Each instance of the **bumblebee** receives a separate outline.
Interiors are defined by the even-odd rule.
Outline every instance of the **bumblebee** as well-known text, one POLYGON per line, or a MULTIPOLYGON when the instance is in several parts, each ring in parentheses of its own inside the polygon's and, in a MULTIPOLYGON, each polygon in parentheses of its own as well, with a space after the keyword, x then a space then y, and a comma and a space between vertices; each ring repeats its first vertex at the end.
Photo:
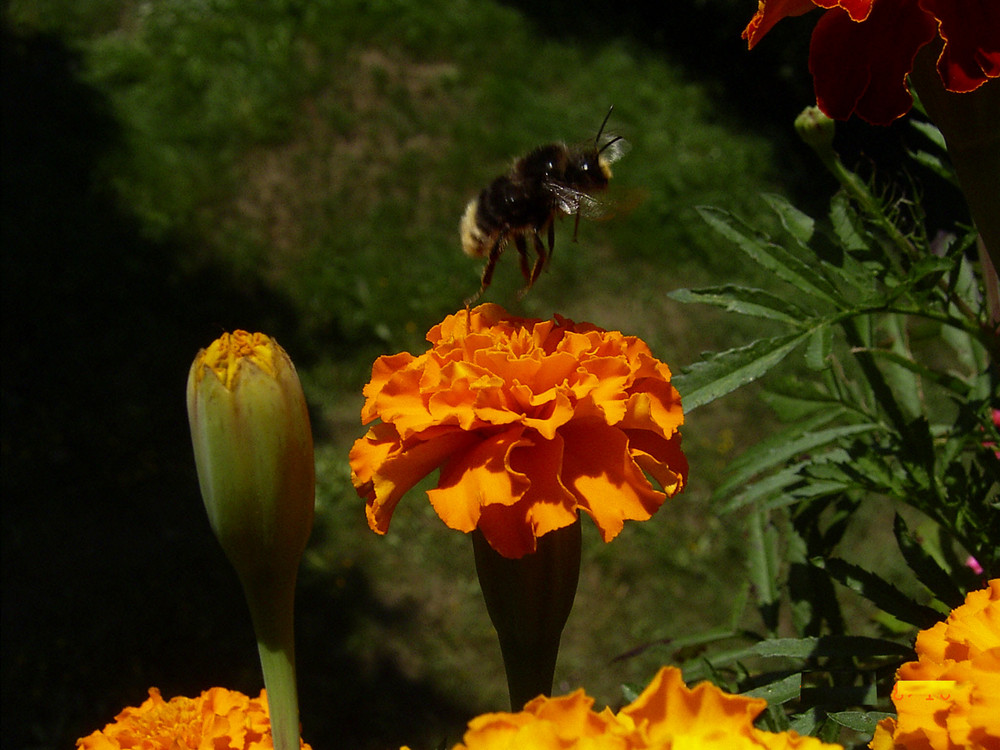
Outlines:
POLYGON ((512 239, 518 252, 521 272, 527 282, 522 295, 530 289, 551 257, 554 246, 554 220, 557 214, 576 215, 573 242, 576 238, 580 217, 596 218, 604 214, 606 205, 593 194, 606 190, 612 175, 610 165, 626 153, 628 143, 618 136, 602 135, 611 113, 610 108, 593 142, 574 147, 561 143, 554 143, 538 147, 515 161, 507 173, 498 177, 469 202, 460 223, 460 233, 464 252, 471 257, 486 258, 479 291, 465 301, 467 307, 476 301, 490 285, 496 265, 508 242, 512 239), (529 236, 536 254, 533 262, 529 259, 528 244, 529 236))

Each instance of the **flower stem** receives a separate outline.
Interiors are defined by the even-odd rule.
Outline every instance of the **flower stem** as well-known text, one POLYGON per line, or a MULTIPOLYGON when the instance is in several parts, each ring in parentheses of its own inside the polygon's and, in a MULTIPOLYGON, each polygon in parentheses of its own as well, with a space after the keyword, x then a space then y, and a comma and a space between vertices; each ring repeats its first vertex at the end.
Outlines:
POLYGON ((244 588, 257 639, 258 649, 267 697, 274 750, 297 750, 300 746, 299 715, 295 668, 294 625, 294 608, 295 576, 293 571, 291 580, 280 583, 272 581, 244 582, 244 588))
POLYGON ((578 517, 575 523, 538 538, 536 551, 517 559, 503 557, 491 547, 483 534, 477 528, 472 534, 477 572, 489 615, 497 633, 505 668, 512 711, 519 711, 525 703, 541 694, 551 695, 561 633, 572 608, 579 577, 581 546, 581 525, 578 517))

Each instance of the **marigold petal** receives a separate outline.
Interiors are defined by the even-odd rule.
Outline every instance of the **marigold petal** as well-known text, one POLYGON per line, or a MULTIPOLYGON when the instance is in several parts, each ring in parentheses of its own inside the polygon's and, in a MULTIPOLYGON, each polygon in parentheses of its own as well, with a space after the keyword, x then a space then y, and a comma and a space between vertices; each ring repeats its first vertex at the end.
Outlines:
POLYGON ((437 488, 427 491, 433 508, 448 527, 468 533, 477 527, 483 508, 489 504, 514 505, 531 484, 528 478, 512 470, 509 463, 509 452, 524 441, 523 428, 517 426, 490 437, 474 436, 463 450, 453 451, 442 468, 437 488))
POLYGON ((834 8, 824 13, 814 28, 810 48, 809 69, 813 77, 818 106, 830 117, 843 120, 854 114, 873 124, 886 125, 906 113, 913 104, 905 79, 911 70, 917 51, 936 36, 937 28, 934 18, 919 8, 916 0, 880 0, 872 6, 871 13, 863 23, 856 23, 844 9, 834 8))
POLYGON ((579 506, 591 516, 598 527, 604 541, 609 541, 619 534, 626 520, 648 520, 665 499, 665 494, 655 490, 629 453, 626 434, 619 429, 602 424, 573 422, 565 426, 561 432, 566 444, 562 475, 563 482, 577 497, 579 506))
POLYGON ((681 491, 687 482, 688 464, 680 445, 680 436, 675 434, 672 438, 666 440, 651 431, 643 430, 626 430, 630 454, 638 466, 647 474, 653 477, 667 496, 671 497, 681 491))
POLYGON ((478 525, 491 546, 502 555, 509 558, 518 558, 535 551, 538 538, 550 532, 570 525, 577 520, 577 499, 562 483, 560 476, 564 446, 561 436, 557 435, 554 440, 527 439, 510 450, 509 461, 512 471, 530 479, 530 485, 519 501, 511 505, 496 503, 487 504, 482 509, 478 525))
POLYGON ((742 33, 742 38, 747 40, 749 49, 753 48, 767 33, 771 28, 784 18, 801 15, 818 6, 811 0, 758 0, 758 8, 756 13, 742 33))
POLYGON ((692 690, 685 685, 681 671, 674 667, 663 667, 636 700, 621 710, 619 714, 630 717, 645 734, 649 745, 670 747, 673 737, 683 735, 704 736, 714 734, 721 734, 733 740, 738 736, 749 737, 754 719, 766 708, 766 700, 726 694, 711 683, 701 683, 692 690))
POLYGON ((896 725, 895 719, 890 717, 881 720, 877 723, 875 732, 872 740, 869 744, 870 750, 895 750, 896 745, 893 738, 895 733, 896 725))
POLYGON ((403 495, 426 475, 437 468, 455 452, 464 449, 475 440, 475 435, 458 430, 428 431, 423 440, 403 444, 393 426, 382 423, 372 427, 366 435, 355 443, 350 453, 352 480, 359 493, 366 499, 366 512, 370 528, 383 535, 388 529, 393 511, 403 495))
POLYGON ((920 0, 920 6, 938 20, 939 34, 945 42, 945 46, 939 58, 937 68, 946 89, 953 92, 966 93, 976 89, 989 78, 1000 77, 1000 4, 994 0, 920 0))

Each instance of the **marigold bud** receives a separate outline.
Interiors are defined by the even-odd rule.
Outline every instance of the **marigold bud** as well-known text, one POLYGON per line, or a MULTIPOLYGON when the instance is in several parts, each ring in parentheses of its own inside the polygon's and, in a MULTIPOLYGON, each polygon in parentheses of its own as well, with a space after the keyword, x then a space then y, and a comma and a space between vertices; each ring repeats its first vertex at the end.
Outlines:
POLYGON ((836 122, 825 114, 817 106, 810 106, 803 110, 795 119, 794 125, 799 136, 805 143, 816 151, 822 158, 826 158, 828 152, 832 152, 832 147, 836 126, 836 122))
POLYGON ((292 362, 282 348, 266 335, 237 331, 220 337, 196 357, 189 374, 187 391, 188 413, 200 487, 211 526, 241 580, 255 626, 277 750, 298 747, 298 712, 294 670, 293 603, 298 566, 311 530, 314 511, 315 475, 312 438, 305 399, 292 362))

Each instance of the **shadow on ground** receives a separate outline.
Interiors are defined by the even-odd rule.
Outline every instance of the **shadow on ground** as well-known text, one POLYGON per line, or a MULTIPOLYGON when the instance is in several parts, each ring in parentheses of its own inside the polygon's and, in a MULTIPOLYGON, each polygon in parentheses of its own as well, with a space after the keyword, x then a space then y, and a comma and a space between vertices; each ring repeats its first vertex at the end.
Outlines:
MULTIPOLYGON (((116 149, 120 135, 107 101, 76 78, 77 59, 54 37, 17 37, 4 29, 2 69, 3 133, 2 233, 3 267, 2 496, 3 500, 2 731, 6 748, 64 749, 112 719, 123 706, 140 704, 152 684, 168 697, 222 685, 256 695, 261 686, 253 636, 236 579, 212 536, 197 491, 183 402, 187 369, 196 351, 223 331, 239 327, 271 331, 287 347, 298 336, 291 306, 264 287, 235 287, 223 269, 182 262, 189 249, 144 239, 136 221, 117 206, 101 176, 102 158, 116 149)), ((304 724, 313 747, 387 747, 433 745, 465 724, 469 711, 438 698, 431 686, 408 679, 391 660, 360 665, 345 647, 354 626, 367 619, 406 619, 407 612, 388 610, 374 598, 361 571, 337 587, 316 576, 302 582, 298 620, 304 724)))

